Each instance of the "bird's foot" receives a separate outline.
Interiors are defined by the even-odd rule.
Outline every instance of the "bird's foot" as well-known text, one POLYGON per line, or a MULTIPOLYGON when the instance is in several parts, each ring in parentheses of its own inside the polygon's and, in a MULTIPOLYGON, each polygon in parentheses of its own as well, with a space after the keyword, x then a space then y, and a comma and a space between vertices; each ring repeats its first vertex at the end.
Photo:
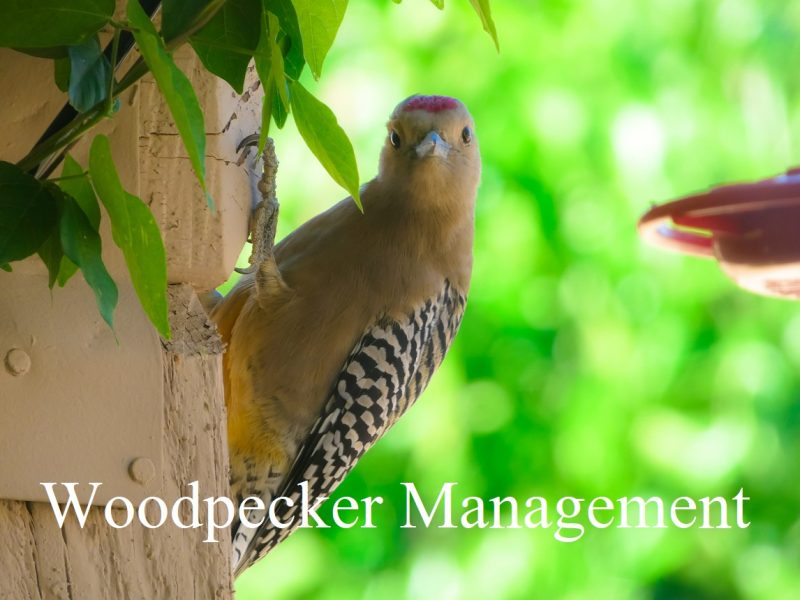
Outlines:
MULTIPOLYGON (((250 267, 243 269, 236 268, 237 272, 250 275, 265 266, 272 271, 270 263, 274 263, 273 249, 277 225, 279 206, 276 195, 276 177, 278 162, 275 152, 273 139, 268 138, 262 155, 263 165, 263 171, 257 185, 258 194, 260 197, 250 218, 250 240, 252 244, 252 251, 249 261, 250 267)), ((240 147, 257 143, 258 136, 250 136, 241 142, 240 147)))

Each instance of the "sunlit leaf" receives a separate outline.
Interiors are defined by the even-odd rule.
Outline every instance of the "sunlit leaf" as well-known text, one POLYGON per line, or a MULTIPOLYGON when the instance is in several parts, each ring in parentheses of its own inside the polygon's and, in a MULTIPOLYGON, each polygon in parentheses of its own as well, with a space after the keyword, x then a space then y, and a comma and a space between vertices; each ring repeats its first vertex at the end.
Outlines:
POLYGON ((98 103, 106 99, 108 95, 110 78, 113 74, 109 60, 102 52, 98 38, 95 36, 81 44, 68 47, 70 63, 68 92, 71 105, 80 112, 86 112, 98 103))
POLYGON ((497 50, 499 51, 499 43, 496 28, 491 15, 489 0, 470 0, 470 2, 480 18, 484 29, 491 37, 497 50))
POLYGON ((49 236, 57 220, 58 206, 50 191, 35 178, 9 163, 0 161, 0 263, 7 263, 22 259, 34 253, 49 236))
MULTIPOLYGON (((441 10, 444 9, 444 0, 431 0, 432 4, 441 10)), ((399 0, 396 2, 400 4, 399 0)))
POLYGON ((333 43, 347 7, 349 0, 292 0, 296 12, 299 29, 302 39, 304 56, 315 78, 319 78, 324 60, 333 43))
POLYGON ((86 281, 94 293, 100 314, 109 326, 113 328, 113 315, 118 299, 118 293, 117 286, 111 278, 103 263, 101 253, 101 239, 97 232, 91 225, 88 219, 75 200, 67 194, 63 194, 62 213, 60 224, 60 238, 64 254, 70 258, 80 269, 86 281))
POLYGON ((135 27, 134 36, 144 59, 153 74, 159 88, 164 96, 185 146, 198 180, 205 194, 209 206, 213 208, 213 201, 208 193, 205 182, 205 132, 203 116, 195 93, 188 79, 176 66, 171 56, 166 50, 152 23, 142 9, 137 0, 128 0, 128 18, 135 27))
POLYGON ((102 28, 112 16, 115 6, 115 0, 71 0, 67 3, 63 0, 4 0, 2 7, 2 19, 0 19, 0 46, 20 48, 44 48, 81 43, 102 28))
POLYGON ((166 338, 170 337, 167 313, 166 287, 167 283, 165 251, 159 228, 149 208, 137 197, 126 192, 123 188, 112 159, 108 137, 99 134, 92 142, 89 165, 91 178, 95 189, 109 216, 114 241, 122 250, 134 288, 145 312, 160 334, 166 338))
POLYGON ((317 99, 298 82, 292 82, 290 86, 291 94, 291 105, 298 130, 309 148, 335 181, 351 194, 357 206, 361 209, 359 190, 359 176, 353 147, 345 132, 339 125, 333 112, 323 103, 317 99))

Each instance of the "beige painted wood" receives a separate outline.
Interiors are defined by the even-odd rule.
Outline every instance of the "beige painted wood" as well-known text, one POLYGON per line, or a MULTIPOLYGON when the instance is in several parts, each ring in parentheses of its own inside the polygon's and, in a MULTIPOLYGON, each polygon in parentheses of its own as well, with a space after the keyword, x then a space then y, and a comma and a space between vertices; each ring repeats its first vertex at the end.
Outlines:
MULTIPOLYGON (((223 599, 232 597, 232 582, 229 564, 230 541, 228 531, 220 531, 220 543, 203 543, 206 529, 180 529, 170 524, 158 529, 147 529, 137 523, 123 529, 114 529, 107 524, 101 508, 92 508, 85 527, 81 529, 73 514, 60 530, 49 504, 0 500, 0 599, 90 600, 223 599)), ((189 286, 173 286, 171 293, 172 322, 177 338, 163 349, 165 390, 162 487, 166 496, 177 497, 189 493, 186 483, 200 481, 200 497, 226 495, 228 491, 228 459, 225 444, 225 425, 220 364, 220 341, 189 286)), ((182 516, 188 523, 188 512, 182 511, 182 516)))
MULTIPOLYGON (((120 113, 96 128, 111 138, 112 151, 124 186, 151 207, 160 226, 167 250, 168 278, 172 285, 173 339, 169 344, 129 344, 148 362, 156 354, 163 390, 160 489, 157 495, 169 500, 187 494, 189 481, 199 481, 200 497, 228 495, 228 463, 219 341, 192 291, 214 288, 228 277, 245 242, 251 200, 249 175, 234 152, 239 141, 259 128, 260 92, 251 74, 246 95, 239 98, 227 84, 204 73, 192 51, 186 47, 175 54, 175 60, 194 84, 206 116, 207 144, 207 180, 217 211, 209 211, 171 119, 152 81, 146 78, 122 95, 120 113)), ((130 599, 231 599, 230 541, 222 530, 219 543, 203 543, 207 529, 180 529, 171 524, 152 530, 137 524, 114 530, 105 521, 101 507, 93 507, 83 530, 72 515, 60 530, 48 503, 0 500, 0 600, 51 599, 81 600, 130 599)), ((0 160, 17 161, 26 154, 67 99, 52 83, 52 62, 0 49, 0 120, 5 128, 0 140, 0 160)), ((55 311, 66 328, 64 335, 87 330, 86 317, 57 298, 63 290, 55 289, 53 303, 14 317, 34 323, 43 310, 55 311)), ((119 250, 112 244, 107 215, 102 215, 103 258, 113 277, 126 286, 126 269, 119 250)), ((41 278, 46 270, 36 257, 14 265, 15 273, 41 278)), ((110 362, 94 356, 88 366, 106 378, 114 378, 110 362)), ((82 141, 71 152, 82 165, 87 166, 88 144, 82 141)), ((66 361, 46 367, 56 379, 59 370, 76 368, 66 361)), ((92 422, 80 435, 89 436, 106 422, 92 422)), ((112 405, 117 399, 106 391, 103 398, 112 405)), ((98 326, 98 337, 109 333, 98 326)), ((74 284, 85 285, 78 274, 74 284)), ((91 376, 85 383, 91 394, 91 376)), ((37 434, 47 441, 48 432, 37 434)))

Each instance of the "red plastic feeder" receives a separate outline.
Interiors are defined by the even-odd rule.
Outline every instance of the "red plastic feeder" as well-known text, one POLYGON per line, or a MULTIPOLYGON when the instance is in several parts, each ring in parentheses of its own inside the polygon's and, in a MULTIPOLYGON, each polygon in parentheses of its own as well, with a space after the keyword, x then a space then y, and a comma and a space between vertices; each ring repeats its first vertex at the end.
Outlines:
POLYGON ((638 226, 640 235, 649 242, 662 248, 699 256, 716 258, 727 275, 743 288, 761 294, 785 298, 800 299, 800 167, 789 170, 786 174, 752 183, 728 185, 715 188, 706 193, 690 196, 652 208, 640 220, 638 226))

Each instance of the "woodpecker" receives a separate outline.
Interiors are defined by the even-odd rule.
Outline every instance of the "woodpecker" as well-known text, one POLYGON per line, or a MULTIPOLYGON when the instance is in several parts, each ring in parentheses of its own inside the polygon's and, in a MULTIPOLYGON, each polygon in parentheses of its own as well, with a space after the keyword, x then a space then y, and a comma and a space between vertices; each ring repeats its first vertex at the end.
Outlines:
POLYGON ((471 276, 475 202, 481 167, 473 120, 463 103, 451 97, 415 95, 399 103, 389 119, 377 177, 362 187, 363 214, 349 197, 305 223, 272 248, 278 203, 264 201, 255 214, 253 274, 243 277, 233 290, 214 307, 211 314, 227 346, 223 361, 231 471, 231 491, 234 501, 257 495, 268 508, 272 499, 284 496, 294 501, 274 504, 276 520, 292 526, 277 528, 271 518, 256 528, 250 526, 268 513, 251 510, 246 523, 233 521, 233 571, 238 575, 287 537, 297 527, 301 492, 313 500, 329 496, 360 458, 416 400, 441 362, 461 323, 471 276))

